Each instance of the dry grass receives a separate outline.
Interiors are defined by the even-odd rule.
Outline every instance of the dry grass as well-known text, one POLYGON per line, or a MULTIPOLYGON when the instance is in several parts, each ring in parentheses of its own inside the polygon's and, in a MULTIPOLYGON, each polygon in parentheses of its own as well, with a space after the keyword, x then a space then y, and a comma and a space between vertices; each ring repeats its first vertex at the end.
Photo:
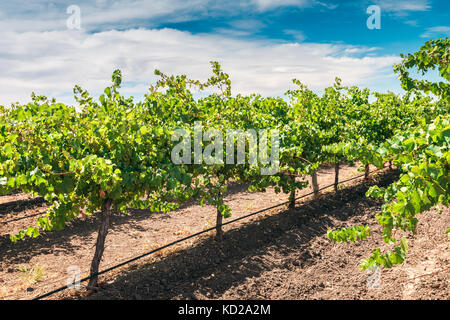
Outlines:
POLYGON ((29 285, 33 285, 37 283, 42 280, 46 273, 44 268, 39 264, 36 264, 30 267, 26 265, 19 265, 17 268, 20 273, 17 277, 22 280, 25 284, 29 285))

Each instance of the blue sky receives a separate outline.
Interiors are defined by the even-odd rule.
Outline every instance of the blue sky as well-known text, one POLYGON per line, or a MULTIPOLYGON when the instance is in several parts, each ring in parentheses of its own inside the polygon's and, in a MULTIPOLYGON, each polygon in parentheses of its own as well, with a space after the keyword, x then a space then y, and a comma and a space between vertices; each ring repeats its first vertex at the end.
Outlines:
POLYGON ((0 77, 0 104, 6 105, 14 101, 27 102, 32 91, 56 98, 62 102, 73 103, 72 87, 79 84, 97 96, 108 83, 113 70, 120 67, 124 75, 125 84, 123 91, 140 99, 147 91, 149 85, 155 81, 154 68, 170 74, 184 73, 193 78, 206 79, 209 75, 209 60, 217 60, 230 75, 233 83, 233 93, 249 94, 255 92, 265 95, 281 95, 292 87, 290 79, 297 78, 318 92, 333 83, 334 77, 339 76, 345 84, 365 86, 373 90, 401 92, 399 83, 392 71, 392 64, 399 61, 399 54, 416 51, 427 39, 450 36, 450 2, 443 0, 405 0, 393 1, 379 0, 361 1, 271 0, 218 1, 202 0, 133 0, 78 0, 64 1, 15 0, 0 3, 0 67, 3 71, 0 77), (378 5, 381 11, 381 29, 368 29, 366 22, 370 15, 366 11, 370 5, 378 5), (70 4, 80 8, 80 29, 67 28, 67 20, 73 18, 74 11, 66 12, 70 4))

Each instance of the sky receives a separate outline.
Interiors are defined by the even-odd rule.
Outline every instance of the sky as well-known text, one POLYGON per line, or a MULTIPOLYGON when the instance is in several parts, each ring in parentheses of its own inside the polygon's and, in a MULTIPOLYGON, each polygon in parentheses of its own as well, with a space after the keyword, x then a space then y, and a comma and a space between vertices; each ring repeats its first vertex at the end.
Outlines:
POLYGON ((294 88, 291 79, 299 79, 311 89, 318 92, 333 84, 335 77, 340 77, 345 85, 356 85, 380 92, 401 92, 400 84, 391 66, 399 62, 401 53, 416 52, 428 39, 450 36, 450 0, 363 0, 359 1, 317 0, 245 0, 241 1, 181 0, 76 0, 64 1, 13 0, 0 2, 0 105, 8 105, 13 102, 28 103, 32 92, 54 98, 60 102, 74 104, 73 88, 76 83, 97 97, 110 84, 112 72, 121 68, 124 80, 122 93, 140 100, 156 80, 155 67, 166 74, 184 74, 193 79, 206 80, 210 74, 210 61, 218 61, 231 78, 233 94, 259 93, 265 96, 282 96, 288 90, 294 88), (374 5, 379 11, 371 11, 374 5))

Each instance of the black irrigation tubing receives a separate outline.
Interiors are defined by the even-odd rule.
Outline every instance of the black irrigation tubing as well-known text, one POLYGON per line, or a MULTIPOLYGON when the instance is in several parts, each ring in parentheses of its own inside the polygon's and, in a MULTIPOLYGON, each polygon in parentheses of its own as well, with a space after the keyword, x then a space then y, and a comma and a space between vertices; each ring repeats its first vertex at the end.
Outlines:
MULTIPOLYGON (((116 269, 152 254, 190 239, 198 236, 205 233, 215 230, 218 226, 215 226, 196 233, 186 237, 182 238, 158 248, 138 256, 116 265, 91 275, 79 280, 79 284, 80 283, 90 280, 92 278, 116 269)), ((241 220, 273 209, 277 208, 290 203, 292 201, 287 201, 282 203, 263 209, 257 211, 249 214, 229 221, 221 224, 221 227, 241 220)), ((34 298, 31 300, 39 300, 47 297, 57 293, 64 290, 68 289, 68 286, 64 286, 59 288, 34 298)), ((353 177, 340 182, 338 183, 340 184, 354 180, 366 176, 364 174, 357 176, 353 177)), ((314 191, 307 194, 298 197, 293 200, 295 201, 307 197, 316 193, 314 191)), ((331 185, 323 187, 318 190, 319 191, 332 187, 335 184, 331 184, 331 185)), ((377 169, 369 173, 372 173, 380 170, 377 169)))

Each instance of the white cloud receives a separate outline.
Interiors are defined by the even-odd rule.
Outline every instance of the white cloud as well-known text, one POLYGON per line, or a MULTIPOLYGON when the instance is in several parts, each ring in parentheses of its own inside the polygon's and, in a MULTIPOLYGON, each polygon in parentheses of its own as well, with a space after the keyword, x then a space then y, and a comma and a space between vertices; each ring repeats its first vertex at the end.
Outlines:
POLYGON ((214 28, 213 31, 214 33, 226 36, 235 37, 247 37, 259 32, 267 25, 260 20, 250 19, 240 19, 238 20, 233 20, 227 23, 231 27, 223 28, 214 28))
POLYGON ((307 0, 252 0, 252 3, 254 3, 260 12, 261 11, 266 11, 271 10, 275 8, 288 6, 302 8, 306 7, 311 6, 312 2, 313 1, 307 0))
POLYGON ((213 30, 215 34, 227 36, 232 37, 247 37, 252 35, 253 33, 250 31, 236 29, 224 28, 214 28, 213 30))
POLYGON ((69 6, 74 4, 80 7, 81 11, 81 21, 82 27, 86 30, 91 30, 96 29, 102 26, 115 25, 113 27, 128 26, 132 23, 137 23, 145 19, 147 24, 151 26, 156 26, 160 21, 171 22, 183 21, 196 19, 194 15, 198 18, 207 14, 208 8, 215 10, 214 5, 208 6, 212 0, 136 0, 132 1, 120 0, 105 0, 101 1, 79 0, 75 2, 71 0, 62 0, 53 5, 40 0, 21 0, 19 1, 13 1, 2 4, 7 15, 7 19, 0 21, 0 26, 2 30, 18 31, 40 31, 61 30, 66 29, 66 21, 70 15, 65 11, 69 6))
POLYGON ((435 26, 437 27, 432 27, 427 29, 425 33, 421 34, 421 37, 424 38, 428 38, 440 35, 449 36, 450 36, 450 27, 446 26, 435 26))
POLYGON ((408 12, 421 11, 426 11, 431 9, 430 0, 400 0, 396 1, 386 0, 382 0, 377 2, 383 11, 390 12, 399 15, 407 15, 408 12))
POLYGON ((284 30, 284 33, 290 35, 294 38, 294 40, 298 42, 302 42, 307 38, 303 32, 299 30, 284 30))
POLYGON ((247 94, 257 92, 266 95, 279 95, 291 87, 291 78, 298 78, 316 91, 332 84, 336 76, 341 77, 345 84, 353 84, 374 87, 374 83, 383 83, 394 78, 391 66, 400 59, 393 56, 375 56, 356 57, 354 53, 372 52, 373 48, 366 48, 342 45, 303 43, 282 43, 265 40, 253 41, 235 39, 222 35, 204 34, 196 35, 171 29, 154 30, 144 29, 135 29, 124 31, 106 31, 93 34, 69 31, 35 32, 4 32, 0 40, 0 67, 2 74, 0 81, 0 103, 6 105, 14 101, 27 102, 31 92, 59 98, 64 102, 73 102, 70 98, 73 86, 77 83, 93 94, 99 93, 109 84, 112 71, 117 68, 122 69, 126 86, 125 91, 136 96, 145 94, 144 89, 156 80, 153 72, 155 67, 168 74, 186 74, 192 78, 205 80, 210 74, 209 61, 216 60, 220 62, 226 72, 230 74, 234 93, 247 94))
POLYGON ((314 3, 322 6, 326 8, 327 9, 332 10, 336 9, 339 5, 334 3, 330 3, 330 1, 327 1, 328 3, 318 1, 314 1, 314 3))
POLYGON ((379 50, 382 48, 374 47, 365 47, 351 46, 347 46, 347 48, 343 51, 347 54, 365 54, 373 52, 377 50, 379 50))
POLYGON ((403 22, 406 24, 414 27, 418 26, 418 24, 417 20, 408 20, 403 22))
POLYGON ((145 27, 157 27, 160 23, 192 21, 208 17, 242 17, 243 14, 267 12, 282 7, 293 7, 302 8, 324 4, 309 0, 233 0, 227 1, 205 0, 101 0, 94 1, 88 0, 65 0, 53 1, 31 0, 19 0, 15 1, 3 1, 0 5, 0 10, 6 18, 0 21, 0 29, 12 31, 39 31, 62 30, 66 28, 66 21, 69 16, 65 10, 71 5, 76 5, 80 7, 82 28, 86 30, 97 30, 109 27, 120 28, 139 27, 145 23, 145 27))
POLYGON ((265 27, 266 25, 265 23, 259 20, 253 19, 237 19, 239 20, 234 20, 230 22, 229 23, 230 26, 236 29, 251 31, 258 31, 265 27))

